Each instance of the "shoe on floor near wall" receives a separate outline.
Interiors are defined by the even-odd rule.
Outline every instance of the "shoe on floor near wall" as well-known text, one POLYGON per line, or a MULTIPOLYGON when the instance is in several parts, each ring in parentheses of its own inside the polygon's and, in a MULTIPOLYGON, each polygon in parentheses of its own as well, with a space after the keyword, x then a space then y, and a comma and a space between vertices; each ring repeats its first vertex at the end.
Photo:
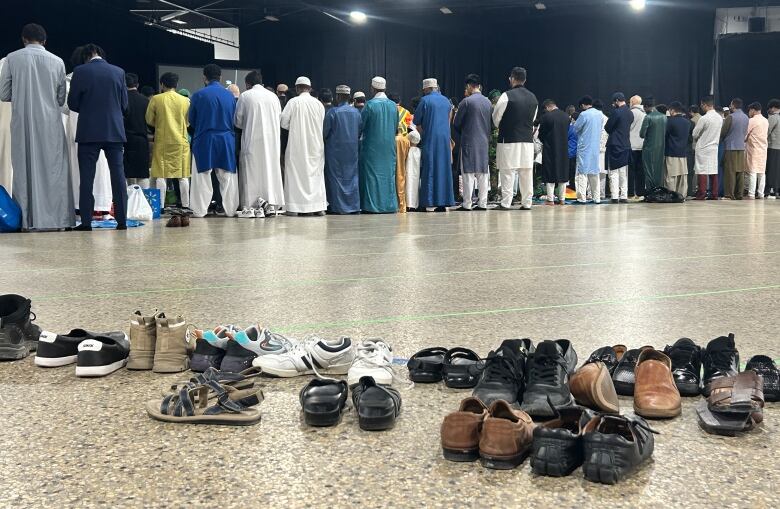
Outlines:
POLYGON ((190 354, 194 346, 188 341, 187 326, 185 319, 179 316, 169 318, 162 312, 156 319, 156 336, 154 357, 152 370, 156 373, 176 373, 189 369, 190 354))
POLYGON ((41 330, 38 326, 32 323, 36 316, 31 310, 31 301, 23 296, 12 294, 0 295, 0 360, 17 360, 27 357, 32 351, 36 351, 41 330))
POLYGON ((136 311, 131 317, 130 324, 130 340, 131 348, 127 366, 128 370, 152 370, 154 363, 154 358, 157 332, 156 327, 156 320, 161 314, 155 311, 152 315, 144 316, 140 311, 136 311))

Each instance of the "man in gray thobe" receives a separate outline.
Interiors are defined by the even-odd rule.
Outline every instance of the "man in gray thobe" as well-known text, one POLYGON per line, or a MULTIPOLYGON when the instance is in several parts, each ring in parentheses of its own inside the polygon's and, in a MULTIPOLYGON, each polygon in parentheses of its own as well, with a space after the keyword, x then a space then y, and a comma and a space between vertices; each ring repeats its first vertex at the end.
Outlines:
POLYGON ((22 209, 22 230, 53 230, 75 227, 75 207, 71 190, 72 186, 66 137, 60 110, 66 99, 65 67, 62 60, 45 50, 46 32, 40 25, 28 24, 23 28, 22 38, 25 48, 9 54, 0 74, 0 101, 12 103, 11 131, 13 178, 13 197, 22 209))
POLYGON ((458 159, 463 179, 463 201, 461 207, 457 210, 472 210, 473 193, 476 184, 478 191, 478 199, 476 210, 485 211, 487 207, 489 180, 489 158, 488 153, 490 140, 492 132, 492 103, 481 92, 481 81, 479 75, 471 74, 466 77, 466 97, 459 105, 453 124, 460 149, 460 154, 458 159))

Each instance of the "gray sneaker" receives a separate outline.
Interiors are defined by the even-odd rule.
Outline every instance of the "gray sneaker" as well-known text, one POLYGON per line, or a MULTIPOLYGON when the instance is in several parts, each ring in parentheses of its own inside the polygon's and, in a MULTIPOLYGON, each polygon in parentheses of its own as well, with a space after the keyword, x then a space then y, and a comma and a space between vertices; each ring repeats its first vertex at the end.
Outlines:
POLYGON ((31 321, 35 320, 35 314, 31 312, 31 301, 19 295, 8 294, 0 296, 0 360, 17 360, 27 357, 31 351, 36 351, 41 329, 31 321))
POLYGON ((230 333, 232 340, 228 344, 226 353, 222 361, 220 369, 224 371, 239 373, 251 367, 255 358, 271 354, 279 354, 289 351, 297 342, 259 326, 252 326, 244 330, 230 333))

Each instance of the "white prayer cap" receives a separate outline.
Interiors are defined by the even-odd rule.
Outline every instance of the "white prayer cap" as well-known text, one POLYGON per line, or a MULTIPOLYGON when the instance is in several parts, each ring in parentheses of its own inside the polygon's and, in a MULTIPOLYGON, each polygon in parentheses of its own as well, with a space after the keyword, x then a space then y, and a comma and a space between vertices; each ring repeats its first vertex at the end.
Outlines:
POLYGON ((438 82, 436 78, 428 78, 423 81, 423 89, 432 88, 438 88, 438 82))
POLYGON ((309 78, 302 76, 298 77, 295 83, 296 86, 300 85, 311 86, 311 82, 309 78))
POLYGON ((361 98, 365 98, 366 96, 364 92, 360 91, 354 93, 353 99, 361 98))
POLYGON ((419 133, 415 130, 410 130, 407 136, 408 140, 413 144, 419 144, 421 140, 421 137, 419 133))
POLYGON ((386 80, 383 78, 378 76, 373 78, 371 84, 374 89, 379 90, 385 90, 386 88, 386 80))
POLYGON ((349 86, 345 85, 340 85, 336 87, 336 94, 349 95, 351 94, 351 90, 349 86))

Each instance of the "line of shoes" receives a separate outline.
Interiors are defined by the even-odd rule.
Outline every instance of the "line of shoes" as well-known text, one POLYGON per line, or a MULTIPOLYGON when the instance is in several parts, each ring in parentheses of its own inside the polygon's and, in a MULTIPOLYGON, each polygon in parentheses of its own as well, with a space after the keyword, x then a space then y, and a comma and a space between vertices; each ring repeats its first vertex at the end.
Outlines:
POLYGON ((256 218, 271 218, 279 215, 279 210, 275 207, 271 205, 265 200, 259 197, 258 199, 252 207, 244 207, 237 213, 236 217, 239 218, 249 219, 256 218))
POLYGON ((64 335, 42 331, 34 362, 37 366, 47 368, 59 367, 76 364, 75 375, 82 377, 100 377, 108 375, 126 366, 129 370, 151 370, 157 373, 177 373, 189 369, 189 359, 192 348, 187 336, 187 324, 182 316, 169 317, 159 312, 146 316, 137 310, 131 317, 129 338, 123 331, 103 332, 93 332, 82 329, 74 329, 64 335))
POLYGON ((185 382, 175 385, 163 400, 146 403, 150 417, 171 422, 210 424, 253 424, 260 421, 259 413, 252 410, 263 398, 252 392, 252 406, 245 405, 245 393, 236 391, 253 389, 251 383, 258 376, 289 378, 308 375, 317 376, 301 390, 299 395, 304 422, 312 426, 335 426, 346 409, 349 392, 361 429, 375 431, 392 429, 401 409, 401 395, 391 386, 396 378, 392 366, 393 355, 391 346, 381 339, 367 339, 356 345, 350 338, 327 339, 311 336, 299 341, 258 326, 252 326, 243 330, 232 325, 224 325, 211 330, 195 330, 195 346, 191 361, 191 370, 202 373, 185 382), (334 375, 347 375, 347 381, 329 378, 334 375))

